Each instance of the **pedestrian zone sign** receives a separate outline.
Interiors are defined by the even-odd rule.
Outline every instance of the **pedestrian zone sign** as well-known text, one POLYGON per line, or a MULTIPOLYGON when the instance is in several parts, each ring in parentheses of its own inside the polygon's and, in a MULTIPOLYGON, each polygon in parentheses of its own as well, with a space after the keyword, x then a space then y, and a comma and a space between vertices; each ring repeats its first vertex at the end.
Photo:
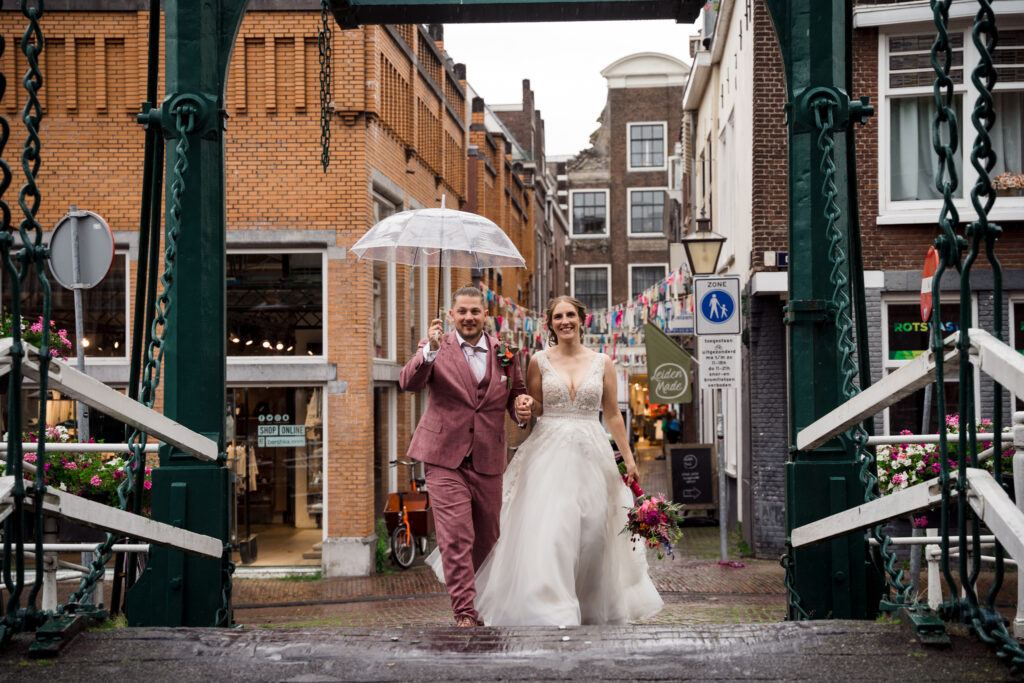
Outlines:
POLYGON ((712 335, 741 334, 741 325, 739 308, 740 298, 740 277, 735 275, 724 276, 694 277, 694 309, 697 335, 712 335))

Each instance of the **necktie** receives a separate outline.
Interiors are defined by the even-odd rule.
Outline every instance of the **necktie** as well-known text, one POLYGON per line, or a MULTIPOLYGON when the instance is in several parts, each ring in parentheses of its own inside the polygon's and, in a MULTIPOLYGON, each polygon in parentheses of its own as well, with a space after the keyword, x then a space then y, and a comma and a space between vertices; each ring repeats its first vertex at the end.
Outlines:
POLYGON ((468 342, 462 342, 462 348, 472 371, 477 381, 481 381, 484 375, 484 368, 482 362, 483 354, 477 354, 477 348, 468 342))

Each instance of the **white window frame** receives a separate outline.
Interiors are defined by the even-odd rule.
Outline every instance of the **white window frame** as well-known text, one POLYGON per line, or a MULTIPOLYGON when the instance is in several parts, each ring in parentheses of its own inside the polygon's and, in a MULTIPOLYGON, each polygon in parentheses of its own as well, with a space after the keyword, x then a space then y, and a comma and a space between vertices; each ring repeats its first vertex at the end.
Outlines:
MULTIPOLYGON (((889 331, 890 327, 888 311, 889 305, 894 304, 899 305, 920 304, 920 295, 909 293, 895 293, 882 296, 880 316, 881 324, 881 365, 884 377, 912 361, 910 360, 889 360, 889 331)), ((974 402, 975 406, 979 405, 981 395, 980 372, 974 372, 974 402)), ((888 407, 883 412, 883 428, 884 434, 891 434, 891 430, 888 407)), ((977 294, 972 292, 971 301, 973 319, 977 322, 978 310, 977 294)), ((945 382, 954 382, 959 380, 959 374, 955 373, 951 376, 947 372, 944 376, 945 382)), ((960 303, 956 292, 950 291, 945 293, 945 297, 955 297, 955 302, 960 303)), ((918 433, 921 426, 915 426, 913 432, 918 433)))
POLYGON ((569 231, 571 239, 607 239, 610 234, 610 190, 607 188, 581 188, 569 190, 569 209, 568 213, 569 223, 569 231), (575 194, 584 194, 586 193, 603 193, 605 197, 605 205, 604 232, 597 234, 575 234, 574 229, 574 209, 573 200, 575 194))
POLYGON ((669 264, 662 262, 660 263, 630 263, 628 266, 628 282, 629 300, 631 301, 641 292, 634 292, 632 277, 634 268, 662 267, 664 270, 662 278, 660 278, 659 282, 667 277, 669 270, 669 264))
MULTIPOLYGON (((226 354, 226 362, 231 365, 317 363, 325 363, 327 346, 326 335, 328 323, 327 303, 328 299, 328 269, 327 254, 325 250, 312 248, 291 248, 280 244, 278 248, 274 249, 274 253, 283 254, 316 253, 321 254, 321 315, 322 325, 320 346, 322 353, 318 355, 294 356, 246 356, 226 354)), ((266 254, 268 249, 238 248, 229 248, 226 252, 226 257, 232 255, 257 254, 266 254)))
POLYGON ((627 171, 632 172, 665 171, 669 167, 667 166, 668 160, 667 121, 635 121, 627 123, 626 138, 626 149, 627 171), (659 166, 640 166, 634 167, 632 164, 632 157, 631 144, 632 140, 631 133, 633 127, 642 126, 654 126, 659 124, 662 128, 662 157, 663 163, 659 166))
POLYGON ((668 214, 669 199, 668 188, 663 186, 656 186, 654 187, 633 187, 627 188, 627 233, 630 238, 637 238, 641 239, 652 238, 665 238, 666 234, 666 225, 668 214), (663 207, 662 228, 660 232, 633 232, 632 216, 633 194, 639 192, 654 192, 661 191, 663 196, 663 207))
POLYGON ((386 292, 388 312, 386 323, 387 346, 385 358, 373 357, 374 363, 395 363, 397 352, 397 317, 396 313, 397 299, 396 293, 397 281, 397 269, 395 263, 387 262, 386 267, 386 292))
MULTIPOLYGON (((878 113, 878 162, 879 214, 875 220, 880 225, 934 223, 943 203, 941 199, 896 201, 891 199, 891 163, 890 148, 891 130, 890 101, 901 96, 914 97, 933 96, 932 85, 892 90, 889 86, 889 39, 896 37, 935 33, 933 24, 909 24, 896 24, 880 28, 878 36, 878 98, 880 103, 878 113)), ((971 80, 971 71, 978 60, 978 54, 971 38, 969 25, 966 20, 952 20, 949 33, 962 33, 964 37, 963 62, 963 84, 954 86, 954 94, 962 97, 962 107, 958 115, 960 130, 961 176, 959 180, 962 196, 953 200, 963 221, 972 221, 977 217, 970 200, 970 191, 978 176, 969 160, 975 134, 970 114, 977 92, 971 80)), ((999 197, 989 215, 992 220, 1018 220, 1024 207, 1024 197, 999 197)), ((995 91, 1024 91, 1024 82, 1002 83, 996 85, 995 91)), ((1021 16, 1008 15, 1002 23, 1016 22, 1005 28, 1020 29, 1021 16)), ((900 9, 898 5, 892 5, 893 12, 900 9)))
POLYGON ((571 296, 576 297, 575 286, 575 275, 577 270, 586 269, 592 269, 605 268, 607 275, 606 304, 604 309, 611 309, 611 304, 612 276, 610 264, 589 264, 585 265, 570 265, 570 286, 571 296))

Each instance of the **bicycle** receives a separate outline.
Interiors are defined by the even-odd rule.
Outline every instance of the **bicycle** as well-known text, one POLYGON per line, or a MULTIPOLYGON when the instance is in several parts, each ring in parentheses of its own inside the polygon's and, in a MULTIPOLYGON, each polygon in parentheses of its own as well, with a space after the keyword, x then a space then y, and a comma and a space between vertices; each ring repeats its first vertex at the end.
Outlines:
MULTIPOLYGON (((417 551, 425 555, 429 544, 429 538, 434 532, 434 521, 428 493, 425 487, 425 479, 414 477, 410 479, 411 491, 391 493, 384 511, 385 520, 389 535, 392 558, 400 568, 407 569, 413 564, 417 551)), ((412 464, 394 460, 391 465, 403 464, 408 465, 412 464)))

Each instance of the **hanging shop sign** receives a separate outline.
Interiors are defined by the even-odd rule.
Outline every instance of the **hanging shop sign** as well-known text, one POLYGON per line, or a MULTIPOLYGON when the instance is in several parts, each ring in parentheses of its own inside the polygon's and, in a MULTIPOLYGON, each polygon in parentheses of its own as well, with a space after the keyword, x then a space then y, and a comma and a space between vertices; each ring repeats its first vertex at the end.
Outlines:
POLYGON ((656 325, 648 322, 645 326, 645 342, 647 359, 649 399, 650 403, 690 403, 692 399, 692 358, 656 325))

